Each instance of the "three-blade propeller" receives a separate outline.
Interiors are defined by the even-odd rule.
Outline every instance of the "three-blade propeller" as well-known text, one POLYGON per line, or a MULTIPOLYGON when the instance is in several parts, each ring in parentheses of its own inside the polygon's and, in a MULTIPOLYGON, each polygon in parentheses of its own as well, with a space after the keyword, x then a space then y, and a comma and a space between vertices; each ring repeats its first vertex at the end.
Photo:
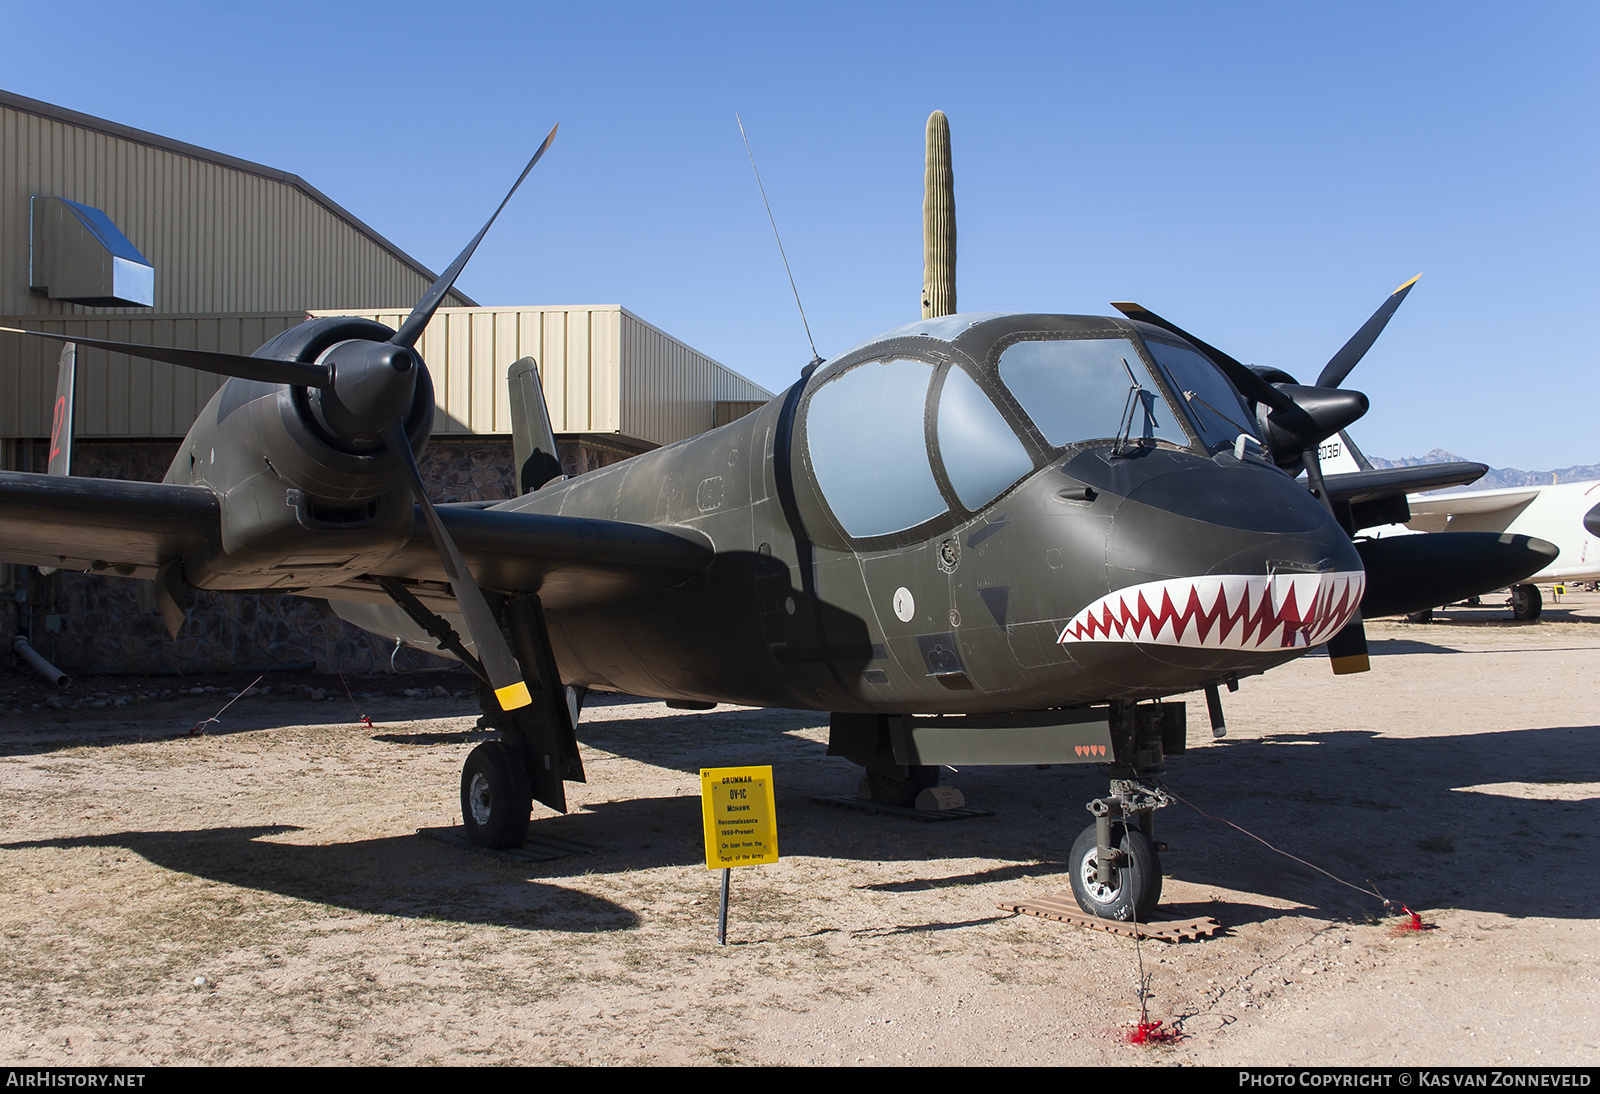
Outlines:
MULTIPOLYGON (((1126 302, 1112 304, 1128 318, 1154 326, 1181 337, 1212 359, 1255 409, 1265 445, 1276 464, 1293 474, 1304 467, 1310 490, 1331 514, 1335 512, 1324 483, 1319 453, 1322 442, 1350 425, 1366 412, 1370 404, 1365 394, 1337 387, 1370 349, 1421 274, 1399 286, 1321 370, 1316 385, 1299 385, 1279 370, 1266 370, 1288 381, 1273 383, 1264 375, 1136 303, 1126 302)), ((1335 673, 1360 672, 1369 668, 1364 628, 1359 614, 1327 643, 1335 673)))
POLYGON ((429 528, 462 613, 468 634, 501 707, 509 711, 532 703, 522 673, 483 594, 426 493, 419 466, 405 431, 405 420, 416 394, 418 374, 425 366, 413 347, 495 220, 552 143, 558 127, 553 127, 498 207, 464 249, 427 290, 392 337, 386 341, 347 340, 331 347, 314 362, 289 361, 204 350, 172 348, 5 328, 0 329, 71 342, 237 378, 312 389, 311 408, 324 428, 342 441, 359 448, 381 443, 402 464, 411 490, 429 528))

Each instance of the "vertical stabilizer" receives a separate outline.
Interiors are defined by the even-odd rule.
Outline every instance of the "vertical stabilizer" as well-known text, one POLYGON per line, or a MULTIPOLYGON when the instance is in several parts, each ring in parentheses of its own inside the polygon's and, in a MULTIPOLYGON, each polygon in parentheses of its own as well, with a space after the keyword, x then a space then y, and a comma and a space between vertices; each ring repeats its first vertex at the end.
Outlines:
POLYGON ((51 475, 68 476, 71 472, 75 370, 75 343, 68 342, 63 345, 59 362, 57 393, 53 408, 51 438, 47 471, 51 475))
POLYGON ((511 365, 508 374, 513 433, 514 463, 519 494, 531 493, 552 481, 563 477, 559 457, 536 363, 532 357, 523 357, 511 365))

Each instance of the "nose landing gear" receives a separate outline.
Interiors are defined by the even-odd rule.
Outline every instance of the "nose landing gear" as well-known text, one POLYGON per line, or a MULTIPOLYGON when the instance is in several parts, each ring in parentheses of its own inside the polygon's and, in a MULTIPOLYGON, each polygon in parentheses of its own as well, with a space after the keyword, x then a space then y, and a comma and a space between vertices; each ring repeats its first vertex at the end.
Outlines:
POLYGON ((1153 812, 1171 801, 1161 790, 1137 780, 1112 779, 1111 793, 1086 805, 1097 821, 1077 836, 1070 855, 1070 882, 1075 899, 1086 913, 1103 919, 1148 922, 1160 901, 1162 883, 1159 846, 1153 838, 1153 812))
MULTIPOLYGON (((1085 805, 1096 822, 1081 832, 1074 842, 1069 861, 1071 889, 1080 908, 1089 915, 1111 920, 1149 922, 1161 897, 1162 873, 1159 852, 1167 849, 1154 838, 1154 812, 1173 800, 1152 781, 1163 773, 1165 756, 1186 751, 1185 705, 1178 703, 1133 704, 1114 703, 1110 713, 1115 762, 1105 768, 1111 777, 1109 794, 1085 805)), ((1214 733, 1222 725, 1219 701, 1212 711, 1214 733)))

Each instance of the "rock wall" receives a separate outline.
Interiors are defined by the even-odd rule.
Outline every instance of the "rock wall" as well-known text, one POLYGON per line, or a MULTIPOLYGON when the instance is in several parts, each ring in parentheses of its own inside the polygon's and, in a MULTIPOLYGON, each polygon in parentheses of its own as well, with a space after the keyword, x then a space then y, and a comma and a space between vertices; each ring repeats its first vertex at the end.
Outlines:
MULTIPOLYGON (((0 658, 9 658, 13 635, 26 633, 42 655, 69 674, 207 672, 301 664, 322 673, 362 673, 397 668, 404 671, 453 663, 407 647, 395 652, 394 643, 347 624, 321 602, 278 594, 225 594, 189 590, 189 623, 175 642, 168 635, 155 604, 152 582, 74 573, 40 574, 30 568, 15 567, 15 588, 0 600, 0 658), (16 600, 18 589, 26 594, 26 602, 16 600)), ((421 469, 431 497, 437 502, 502 500, 515 496, 510 439, 491 438, 433 439, 422 458, 421 469)), ((79 441, 74 450, 74 475, 159 482, 179 447, 176 441, 105 443, 79 441)), ((571 476, 616 462, 631 454, 623 447, 585 440, 557 443, 564 470, 571 476)), ((37 460, 42 459, 45 445, 34 445, 37 460)))

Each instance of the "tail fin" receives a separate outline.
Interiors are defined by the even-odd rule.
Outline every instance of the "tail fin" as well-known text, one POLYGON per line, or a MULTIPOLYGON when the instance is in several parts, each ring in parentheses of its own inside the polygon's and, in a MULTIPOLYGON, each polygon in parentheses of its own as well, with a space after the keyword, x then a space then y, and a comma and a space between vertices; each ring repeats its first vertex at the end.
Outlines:
POLYGON ((513 432, 514 463, 519 494, 530 493, 555 480, 564 478, 536 363, 532 357, 523 357, 511 365, 508 374, 513 432))
POLYGON ((63 345, 59 361, 57 393, 53 409, 52 428, 47 473, 51 475, 70 476, 72 448, 75 371, 75 343, 68 342, 63 345))

